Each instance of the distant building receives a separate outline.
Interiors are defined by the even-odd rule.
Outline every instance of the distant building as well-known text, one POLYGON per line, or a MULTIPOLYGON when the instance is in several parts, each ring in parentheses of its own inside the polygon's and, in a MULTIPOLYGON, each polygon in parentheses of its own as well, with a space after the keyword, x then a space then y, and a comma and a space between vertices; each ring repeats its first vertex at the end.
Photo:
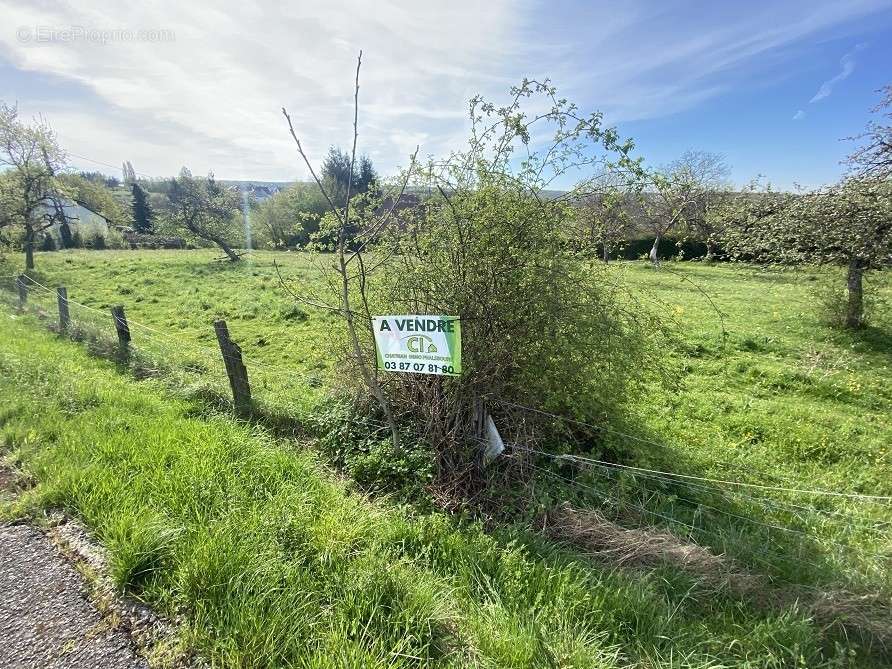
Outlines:
MULTIPOLYGON (((99 236, 105 238, 108 233, 110 222, 102 215, 90 209, 82 203, 66 197, 62 199, 62 207, 71 235, 78 233, 83 240, 99 236)), ((62 223, 56 222, 45 232, 52 235, 58 247, 62 242, 61 227, 62 223)), ((42 205, 47 213, 56 213, 51 204, 42 205)))
POLYGON ((288 184, 266 183, 238 182, 236 184, 241 192, 245 195, 252 196, 255 201, 262 201, 271 197, 288 186, 288 184))

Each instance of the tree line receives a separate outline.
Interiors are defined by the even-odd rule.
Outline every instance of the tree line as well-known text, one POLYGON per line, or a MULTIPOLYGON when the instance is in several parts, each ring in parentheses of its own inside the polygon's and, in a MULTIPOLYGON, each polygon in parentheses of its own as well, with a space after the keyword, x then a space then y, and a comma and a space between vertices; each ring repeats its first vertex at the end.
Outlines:
MULTIPOLYGON (((570 228, 569 243, 608 262, 642 240, 653 240, 647 257, 657 267, 669 244, 697 243, 702 246, 704 260, 732 259, 779 263, 828 263, 846 266, 848 303, 844 323, 855 328, 863 322, 863 273, 890 264, 890 166, 892 88, 887 87, 876 110, 879 119, 870 122, 849 162, 850 169, 838 184, 806 192, 782 192, 757 182, 737 191, 730 184, 730 168, 721 154, 690 150, 668 165, 655 169, 619 169, 609 165, 593 176, 586 192, 573 192, 564 224, 570 228)), ((343 209, 349 193, 357 202, 374 197, 382 185, 369 157, 360 156, 353 165, 351 155, 332 146, 319 169, 324 190, 315 183, 295 183, 260 202, 210 175, 195 177, 186 167, 173 179, 140 178, 129 161, 122 163, 122 180, 95 172, 71 172, 53 129, 41 118, 31 123, 21 120, 15 107, 1 104, 0 113, 0 221, 0 241, 23 248, 27 270, 34 268, 34 250, 52 250, 57 245, 50 229, 57 225, 60 246, 106 247, 107 240, 85 240, 72 231, 64 202, 75 201, 102 216, 119 237, 123 230, 132 244, 160 235, 179 236, 191 243, 216 245, 234 262, 240 257, 247 225, 257 246, 273 249, 317 247, 334 249, 335 235, 324 224, 331 205, 343 209)), ((417 207, 428 195, 402 193, 405 206, 417 207)), ((356 230, 346 230, 348 240, 356 230)))
MULTIPOLYGON (((213 174, 195 176, 185 166, 176 177, 166 179, 140 177, 129 160, 122 163, 122 180, 97 172, 75 172, 69 169, 67 156, 51 126, 42 118, 30 123, 21 119, 15 106, 0 104, 0 186, 0 246, 18 246, 24 252, 26 269, 34 269, 34 251, 76 247, 97 248, 146 244, 154 247, 164 236, 182 238, 190 243, 217 245, 233 262, 239 260, 246 223, 256 226, 261 245, 279 249, 306 245, 325 237, 319 231, 327 205, 316 189, 299 183, 263 204, 233 185, 217 180, 213 174), (74 214, 69 213, 74 202, 103 217, 110 227, 108 233, 85 240, 75 226, 74 214)), ((353 173, 347 154, 332 146, 320 169, 335 199, 342 207, 348 191, 357 196, 375 188, 378 178, 370 159, 362 156, 353 173)))

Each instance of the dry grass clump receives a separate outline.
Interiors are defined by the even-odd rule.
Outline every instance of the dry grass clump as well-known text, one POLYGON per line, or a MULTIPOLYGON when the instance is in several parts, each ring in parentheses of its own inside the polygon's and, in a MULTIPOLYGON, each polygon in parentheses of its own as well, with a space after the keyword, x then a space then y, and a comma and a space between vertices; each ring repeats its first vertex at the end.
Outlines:
POLYGON ((658 528, 634 529, 624 528, 596 511, 575 509, 565 503, 540 518, 542 532, 552 539, 570 543, 594 559, 620 567, 637 568, 671 565, 697 578, 705 589, 723 589, 739 596, 745 596, 757 605, 778 608, 799 606, 827 631, 835 627, 844 636, 857 636, 869 646, 877 645, 883 654, 892 648, 892 608, 887 598, 877 593, 859 594, 840 588, 819 589, 802 586, 778 587, 765 576, 748 572, 725 556, 712 553, 709 549, 658 528))
POLYGON ((858 636, 867 646, 878 645, 882 653, 888 653, 892 646, 892 608, 887 597, 877 593, 861 594, 834 589, 819 593, 812 592, 804 595, 801 599, 816 622, 826 629, 837 628, 846 636, 858 636))
POLYGON ((649 567, 669 564, 698 578, 701 583, 709 588, 728 587, 736 593, 747 593, 767 584, 764 577, 748 573, 724 556, 714 554, 708 549, 692 542, 684 540, 669 532, 655 528, 639 529, 625 528, 609 520, 597 511, 574 509, 567 503, 546 514, 541 520, 543 532, 553 539, 571 543, 595 559, 628 568, 649 567))

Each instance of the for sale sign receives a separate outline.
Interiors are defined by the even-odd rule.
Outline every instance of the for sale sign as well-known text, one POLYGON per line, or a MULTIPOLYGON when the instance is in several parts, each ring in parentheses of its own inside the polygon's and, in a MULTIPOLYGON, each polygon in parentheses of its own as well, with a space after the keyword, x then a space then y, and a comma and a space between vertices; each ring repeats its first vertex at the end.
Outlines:
POLYGON ((457 376, 461 374, 461 330, 458 316, 397 315, 374 317, 373 322, 378 368, 387 371, 457 376))

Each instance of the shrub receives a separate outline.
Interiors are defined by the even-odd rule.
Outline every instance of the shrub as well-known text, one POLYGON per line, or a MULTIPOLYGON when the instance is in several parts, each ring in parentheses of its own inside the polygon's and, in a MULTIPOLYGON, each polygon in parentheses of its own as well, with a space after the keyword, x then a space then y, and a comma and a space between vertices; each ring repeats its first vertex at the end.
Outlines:
MULTIPOLYGON (((834 273, 832 276, 825 275, 820 277, 816 277, 813 286, 815 312, 819 321, 828 326, 842 329, 848 327, 849 305, 849 292, 834 273)), ((863 301, 863 311, 860 322, 861 326, 866 326, 879 318, 883 312, 888 311, 888 305, 879 290, 873 290, 864 292, 863 301)))
MULTIPOLYGON (((377 402, 387 416, 400 415, 437 453, 437 472, 443 479, 472 473, 479 449, 481 402, 496 416, 505 440, 540 443, 566 431, 564 421, 544 422, 534 414, 513 412, 505 403, 519 403, 578 421, 602 422, 615 414, 636 391, 652 365, 648 340, 655 323, 610 281, 600 263, 574 249, 571 205, 597 188, 596 177, 585 179, 562 198, 544 196, 552 181, 590 166, 619 166, 626 172, 640 175, 640 165, 628 156, 632 143, 620 141, 614 129, 603 127, 599 112, 584 116, 546 83, 527 81, 511 91, 513 101, 501 108, 476 97, 470 104, 472 126, 470 148, 429 166, 417 184, 430 194, 426 199, 402 198, 403 190, 375 201, 367 194, 324 218, 322 229, 337 241, 338 257, 330 285, 349 334, 345 360, 371 401, 377 402), (457 378, 395 373, 379 381, 370 315, 402 313, 458 316, 462 332, 462 375, 457 378), (532 135, 552 135, 554 144, 539 155, 530 144, 532 135), (386 225, 394 210, 397 223, 386 225), (523 110, 531 97, 532 113, 523 110), (364 250, 375 252, 364 260, 364 250)), ((392 425, 392 438, 398 443, 398 430, 392 425)))
POLYGON ((498 400, 522 404, 583 421, 603 421, 616 413, 641 381, 646 355, 644 316, 626 308, 615 296, 615 287, 602 262, 575 254, 565 236, 568 214, 564 204, 543 202, 513 186, 509 181, 494 177, 472 191, 429 202, 425 212, 410 225, 399 249, 400 262, 394 263, 380 281, 375 302, 380 313, 436 313, 460 316, 462 329, 462 377, 445 379, 398 374, 387 383, 388 392, 398 409, 409 408, 429 425, 428 434, 456 432, 465 437, 471 430, 474 400, 482 398, 496 411, 498 400))
POLYGON ((104 243, 106 248, 111 249, 124 249, 130 246, 126 243, 123 235, 120 230, 110 227, 104 235, 104 243))
POLYGON ((94 250, 105 250, 106 248, 105 238, 100 232, 94 232, 85 237, 84 242, 84 248, 94 250))

